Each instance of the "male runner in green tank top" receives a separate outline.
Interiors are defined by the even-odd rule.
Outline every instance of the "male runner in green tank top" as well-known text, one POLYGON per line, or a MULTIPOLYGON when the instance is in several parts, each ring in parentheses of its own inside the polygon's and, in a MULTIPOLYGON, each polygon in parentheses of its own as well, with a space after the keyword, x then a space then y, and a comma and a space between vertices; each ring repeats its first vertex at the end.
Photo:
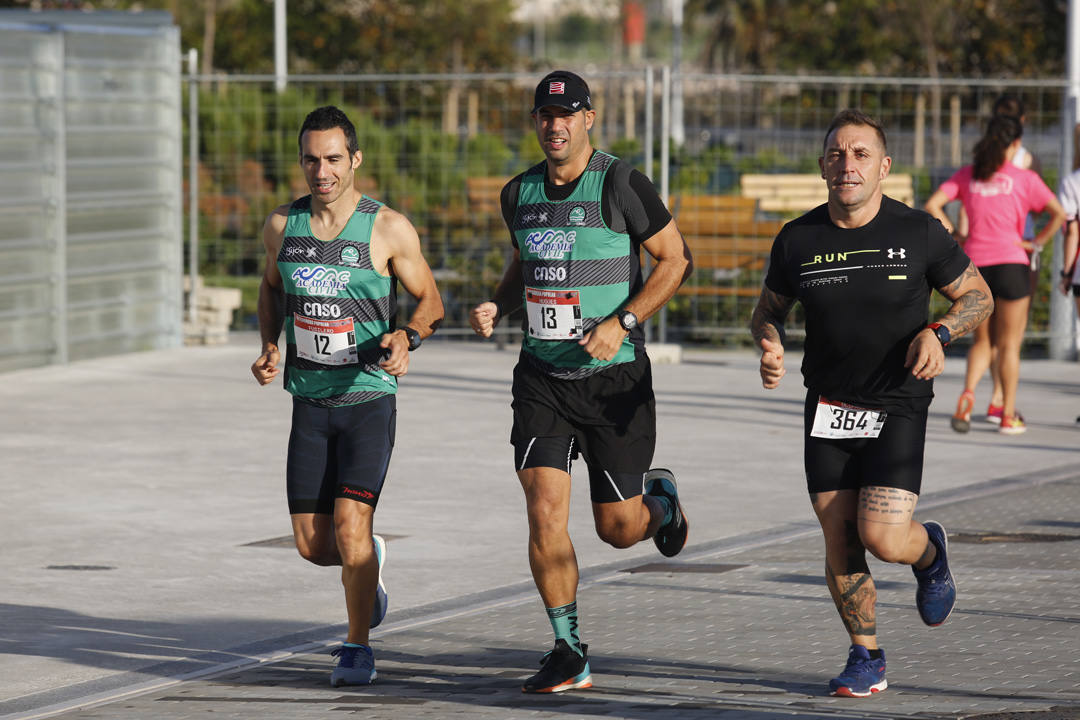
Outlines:
POLYGON ((538 673, 524 682, 524 692, 552 692, 592 686, 586 646, 579 639, 576 599, 578 567, 568 530, 571 461, 579 452, 588 464, 593 512, 599 538, 620 549, 652 537, 663 555, 674 556, 684 547, 688 529, 671 472, 650 468, 655 442, 655 409, 650 367, 640 323, 669 301, 691 269, 691 256, 672 218, 649 180, 626 163, 592 148, 588 133, 595 119, 586 82, 572 73, 557 70, 538 84, 532 114, 545 161, 511 180, 502 191, 502 208, 515 251, 492 300, 473 309, 469 320, 476 333, 488 338, 500 317, 525 305, 523 352, 514 373, 513 394, 515 467, 525 494, 530 532, 528 559, 557 640, 538 673), (642 245, 658 262, 644 283, 639 260, 642 245))
POLYGON ((295 542, 300 555, 316 565, 341 565, 349 632, 344 645, 333 652, 340 659, 330 678, 333 685, 372 683, 376 677, 373 654, 368 644, 369 630, 385 616, 387 601, 380 574, 387 550, 381 537, 372 535, 372 521, 394 444, 396 379, 408 371, 409 355, 441 322, 444 308, 431 271, 421 252, 419 237, 407 218, 357 191, 353 178, 362 161, 354 127, 342 110, 327 105, 308 114, 299 133, 300 163, 311 194, 274 210, 262 229, 267 258, 257 306, 263 350, 251 369, 261 386, 270 383, 280 373, 281 351, 277 342, 284 326, 287 337, 284 386, 294 397, 287 469, 287 492, 295 542), (396 282, 418 300, 407 325, 396 328, 396 282))

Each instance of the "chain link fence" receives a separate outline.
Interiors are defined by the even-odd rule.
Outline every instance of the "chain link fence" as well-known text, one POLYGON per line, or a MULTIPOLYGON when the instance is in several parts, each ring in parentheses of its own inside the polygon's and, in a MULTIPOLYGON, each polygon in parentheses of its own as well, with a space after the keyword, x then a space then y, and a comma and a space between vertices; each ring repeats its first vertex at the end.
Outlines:
MULTIPOLYGON (((1005 91, 1021 96, 1028 111, 1024 143, 1039 161, 1042 177, 1054 189, 1061 167, 1072 167, 1061 159, 1064 82, 1008 81, 683 74, 670 80, 682 103, 666 102, 667 72, 589 72, 597 118, 592 144, 620 156, 650 175, 669 200, 685 236, 692 237, 698 268, 686 287, 668 306, 662 327, 666 339, 676 341, 742 341, 762 278, 768 243, 779 223, 803 211, 759 201, 737 220, 721 199, 745 196, 748 176, 801 175, 813 184, 825 126, 839 108, 859 107, 885 122, 894 174, 911 180, 908 201, 919 206, 956 167, 967 163, 996 98, 1005 91)), ((509 256, 509 237, 498 210, 497 188, 507 179, 542 159, 529 113, 536 75, 508 73, 478 75, 291 76, 286 90, 277 93, 272 76, 186 76, 197 88, 198 271, 209 284, 243 288, 245 301, 235 321, 237 327, 255 327, 255 297, 264 258, 260 237, 261 224, 274 207, 308 192, 297 164, 297 131, 306 113, 319 105, 336 104, 355 122, 364 159, 357 178, 361 190, 411 217, 444 296, 447 312, 443 334, 467 333, 467 313, 474 304, 489 297, 509 256)), ((1050 288, 1048 266, 1033 302, 1031 338, 1046 336, 1050 288)))

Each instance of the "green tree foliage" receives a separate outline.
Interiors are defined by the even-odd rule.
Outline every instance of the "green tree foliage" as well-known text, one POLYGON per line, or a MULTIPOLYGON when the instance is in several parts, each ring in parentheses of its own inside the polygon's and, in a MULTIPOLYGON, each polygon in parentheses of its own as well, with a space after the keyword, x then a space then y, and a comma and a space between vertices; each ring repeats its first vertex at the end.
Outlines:
MULTIPOLYGON (((505 70, 515 64, 514 42, 519 31, 512 19, 514 0, 454 0, 450 2, 414 0, 287 0, 287 35, 290 73, 383 73, 505 70)), ((234 73, 268 73, 273 71, 274 0, 84 0, 75 4, 67 0, 0 0, 0 7, 51 9, 116 10, 170 10, 180 27, 183 46, 198 48, 202 56, 211 58, 213 70, 234 73)))
POLYGON ((794 0, 687 0, 688 26, 698 27, 705 37, 701 62, 707 69, 728 72, 804 72, 871 75, 944 76, 1043 76, 1063 73, 1067 3, 1061 0, 829 0, 817 4, 794 0))

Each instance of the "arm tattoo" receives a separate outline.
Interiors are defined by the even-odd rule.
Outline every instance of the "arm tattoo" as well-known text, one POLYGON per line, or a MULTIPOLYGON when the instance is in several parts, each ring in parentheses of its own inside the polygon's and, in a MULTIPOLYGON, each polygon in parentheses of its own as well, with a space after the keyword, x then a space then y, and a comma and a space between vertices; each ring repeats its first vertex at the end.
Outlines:
POLYGON ((938 290, 948 298, 955 298, 952 305, 940 321, 949 328, 951 334, 954 339, 970 332, 988 317, 993 309, 993 300, 990 295, 979 289, 972 289, 957 297, 960 288, 969 280, 979 276, 978 269, 971 262, 956 280, 938 290))
POLYGON ((940 291, 948 297, 952 297, 958 292, 960 287, 968 280, 977 276, 978 272, 974 264, 969 262, 969 264, 961 274, 955 280, 943 287, 940 291))
POLYGON ((783 323, 796 299, 781 295, 770 290, 767 286, 763 286, 759 301, 753 312, 751 322, 751 332, 756 342, 764 338, 768 339, 773 342, 783 343, 784 337, 783 323))

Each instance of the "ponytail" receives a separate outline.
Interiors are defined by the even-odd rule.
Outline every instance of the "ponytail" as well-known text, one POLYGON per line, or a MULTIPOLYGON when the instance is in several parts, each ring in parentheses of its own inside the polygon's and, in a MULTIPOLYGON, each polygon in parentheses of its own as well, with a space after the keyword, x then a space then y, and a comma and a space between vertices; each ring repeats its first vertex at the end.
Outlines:
POLYGON ((1006 151, 1010 144, 1022 135, 1022 126, 1018 119, 1005 115, 996 115, 989 121, 986 132, 974 148, 973 177, 977 180, 987 180, 1004 164, 1006 151))

